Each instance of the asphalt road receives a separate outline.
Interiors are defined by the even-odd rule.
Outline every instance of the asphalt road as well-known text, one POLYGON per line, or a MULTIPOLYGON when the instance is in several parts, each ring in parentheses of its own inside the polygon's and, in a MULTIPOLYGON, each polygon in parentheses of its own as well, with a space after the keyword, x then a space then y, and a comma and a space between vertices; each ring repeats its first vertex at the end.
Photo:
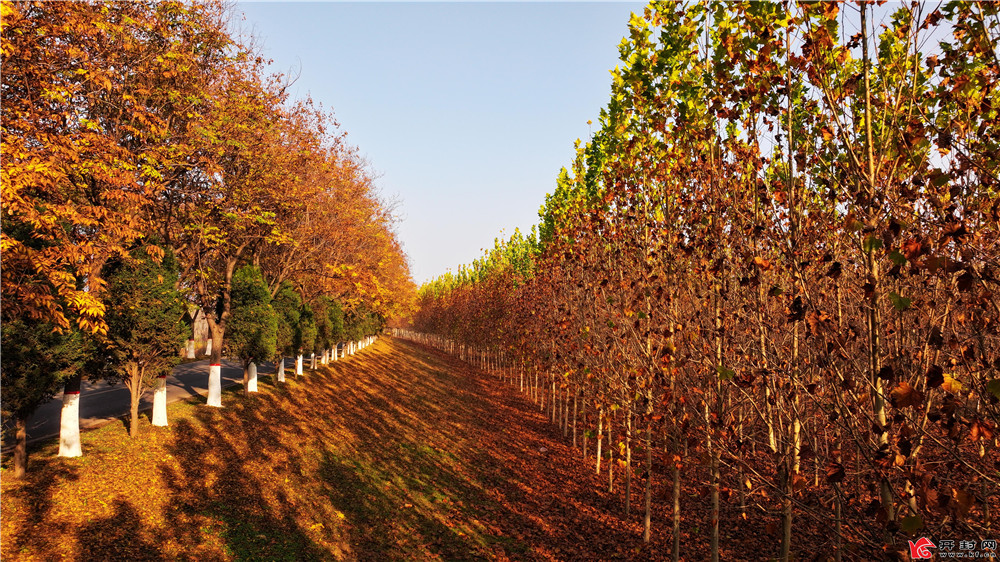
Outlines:
MULTIPOLYGON (((80 410, 80 429, 97 427, 126 415, 129 409, 129 392, 123 384, 111 385, 104 382, 92 383, 84 380, 81 387, 80 410)), ((181 364, 174 368, 172 375, 167 378, 167 389, 168 403, 198 395, 207 395, 208 376, 210 360, 204 360, 181 364)), ((53 399, 39 407, 29 420, 26 439, 29 443, 59 435, 62 396, 61 391, 53 399)), ((242 367, 236 362, 223 360, 221 372, 223 388, 242 383, 242 367)), ((139 406, 140 412, 152 408, 153 390, 149 389, 142 397, 139 406)), ((258 367, 258 375, 274 373, 274 363, 264 363, 258 367)), ((286 358, 286 373, 294 375, 294 360, 286 358)))

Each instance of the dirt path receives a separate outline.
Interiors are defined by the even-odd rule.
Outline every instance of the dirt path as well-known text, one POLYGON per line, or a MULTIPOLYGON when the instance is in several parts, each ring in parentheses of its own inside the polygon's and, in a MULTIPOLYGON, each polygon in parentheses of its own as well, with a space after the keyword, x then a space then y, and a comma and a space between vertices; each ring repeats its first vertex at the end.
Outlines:
POLYGON ((666 537, 660 537, 649 550, 642 550, 639 517, 623 523, 619 498, 606 493, 606 475, 600 481, 535 407, 497 380, 434 350, 403 341, 383 339, 360 354, 275 388, 265 380, 262 393, 244 399, 237 391, 224 394, 225 409, 208 408, 197 400, 171 406, 171 427, 157 429, 144 422, 139 439, 129 440, 120 423, 84 434, 84 458, 56 459, 52 443, 34 451, 26 483, 2 478, 2 558, 173 559, 356 559, 360 560, 491 559, 591 560, 664 557, 666 537))

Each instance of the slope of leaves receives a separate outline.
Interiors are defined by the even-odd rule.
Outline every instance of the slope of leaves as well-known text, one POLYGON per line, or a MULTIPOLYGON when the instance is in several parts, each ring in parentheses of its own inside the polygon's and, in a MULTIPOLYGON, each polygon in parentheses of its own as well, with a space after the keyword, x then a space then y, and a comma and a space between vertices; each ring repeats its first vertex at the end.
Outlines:
MULTIPOLYGON (((4 560, 69 557, 76 559, 373 559, 542 559, 655 557, 667 550, 655 541, 643 551, 631 550, 640 531, 638 520, 627 523, 613 515, 618 499, 605 489, 534 407, 494 379, 442 354, 413 344, 383 340, 356 357, 307 374, 277 388, 265 383, 263 392, 245 399, 233 391, 224 410, 199 407, 201 399, 172 405, 170 428, 142 427, 143 440, 127 440, 123 425, 114 424, 84 435, 85 456, 75 459, 55 458, 50 443, 33 456, 28 481, 2 480, 2 556, 4 560)), ((698 490, 685 490, 685 502, 703 502, 698 490)), ((698 538, 688 536, 691 550, 698 550, 698 538)), ((726 559, 741 558, 734 550, 726 559)))

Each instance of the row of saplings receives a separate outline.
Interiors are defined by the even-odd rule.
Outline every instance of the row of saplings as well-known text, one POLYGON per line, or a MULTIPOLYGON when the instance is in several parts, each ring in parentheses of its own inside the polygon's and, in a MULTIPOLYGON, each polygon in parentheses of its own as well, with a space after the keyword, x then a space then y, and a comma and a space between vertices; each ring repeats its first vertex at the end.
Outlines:
MULTIPOLYGON (((130 392, 130 436, 137 435, 140 399, 145 391, 154 387, 153 425, 166 426, 166 377, 180 360, 178 350, 183 348, 191 327, 183 320, 188 304, 179 289, 177 263, 168 251, 157 261, 140 248, 129 256, 110 261, 102 270, 106 331, 91 335, 72 328, 59 329, 51 323, 20 319, 3 323, 0 386, 5 441, 9 431, 14 431, 13 477, 23 477, 27 467, 27 423, 34 410, 63 390, 59 456, 80 456, 82 452, 79 435, 79 402, 82 379, 122 383, 130 392)), ((308 304, 287 280, 270 288, 258 268, 248 265, 237 270, 233 276, 231 313, 226 323, 224 348, 230 357, 242 363, 244 393, 257 392, 257 363, 273 360, 277 363, 276 382, 285 382, 285 357, 296 357, 295 375, 303 373, 304 355, 309 354, 312 369, 360 350, 374 341, 384 322, 380 316, 363 310, 345 315, 338 302, 323 295, 308 304)), ((209 406, 221 407, 221 365, 213 364, 209 370, 209 406)))

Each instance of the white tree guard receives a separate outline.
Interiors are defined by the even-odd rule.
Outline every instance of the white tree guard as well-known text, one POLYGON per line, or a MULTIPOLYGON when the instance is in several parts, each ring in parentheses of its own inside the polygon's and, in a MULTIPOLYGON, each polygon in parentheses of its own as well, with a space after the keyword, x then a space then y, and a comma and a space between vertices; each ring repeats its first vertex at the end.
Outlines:
POLYGON ((208 395, 207 406, 222 407, 221 396, 221 364, 210 364, 208 391, 208 395))
POLYGON ((248 392, 258 392, 257 381, 257 367, 255 363, 250 363, 249 368, 249 375, 248 386, 247 388, 248 392))
POLYGON ((278 382, 285 382, 285 358, 282 356, 279 361, 278 366, 278 371, 277 378, 278 382))
POLYGON ((58 456, 63 457, 75 457, 82 456, 82 450, 80 438, 79 421, 79 410, 80 392, 68 392, 63 394, 63 399, 61 413, 60 436, 60 442, 58 456))
POLYGON ((163 427, 168 426, 167 415, 167 398, 166 375, 159 375, 157 385, 154 391, 152 425, 163 427))
POLYGON ((296 369, 295 374, 300 376, 303 372, 303 357, 301 354, 297 356, 296 361, 296 369))

